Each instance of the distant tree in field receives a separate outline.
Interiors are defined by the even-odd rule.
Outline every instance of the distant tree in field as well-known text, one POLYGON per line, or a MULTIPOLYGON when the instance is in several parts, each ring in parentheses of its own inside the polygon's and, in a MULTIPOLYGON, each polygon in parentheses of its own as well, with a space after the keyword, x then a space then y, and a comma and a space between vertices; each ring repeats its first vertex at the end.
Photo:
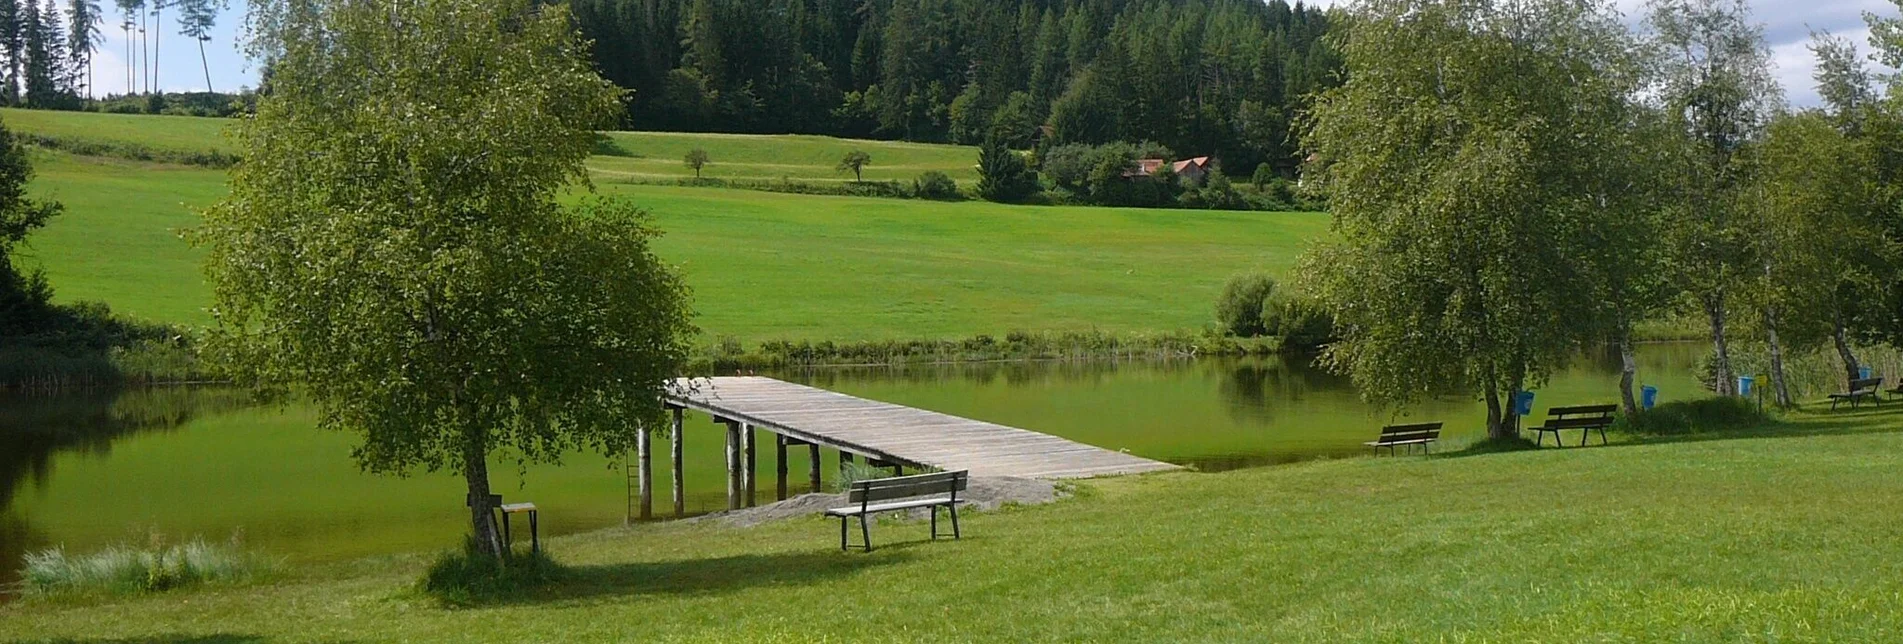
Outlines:
POLYGON ((1610 5, 1557 0, 1512 0, 1480 4, 1454 0, 1374 0, 1355 5, 1354 25, 1342 43, 1348 82, 1317 99, 1309 143, 1322 162, 1308 176, 1328 197, 1336 234, 1305 256, 1302 275, 1337 320, 1341 338, 1322 353, 1323 363, 1350 376, 1366 398, 1388 405, 1406 405, 1440 393, 1463 392, 1486 402, 1489 437, 1515 438, 1518 424, 1507 408, 1512 393, 1539 385, 1605 327, 1595 270, 1600 208, 1589 196, 1612 193, 1600 164, 1629 118, 1629 97, 1639 84, 1632 42, 1610 5))
POLYGON ((1776 84, 1770 70, 1770 54, 1761 30, 1751 19, 1743 0, 1653 0, 1646 21, 1653 32, 1652 50, 1662 53, 1656 64, 1661 78, 1653 93, 1677 131, 1676 141, 1684 148, 1675 167, 1666 169, 1677 187, 1669 231, 1680 278, 1705 312, 1713 345, 1712 368, 1716 393, 1726 396, 1735 392, 1727 326, 1731 321, 1730 290, 1754 274, 1744 210, 1754 205, 1747 202, 1748 166, 1737 161, 1740 153, 1759 134, 1779 101, 1776 84))
POLYGON ((980 178, 977 189, 981 197, 990 201, 1006 203, 1018 203, 1028 198, 1039 190, 1036 174, 1030 170, 1023 157, 1018 153, 1008 148, 1001 139, 993 138, 981 147, 979 163, 980 178))
POLYGON ((197 41, 201 56, 201 66, 204 70, 208 93, 213 92, 212 84, 204 46, 211 38, 210 32, 215 27, 218 14, 225 9, 227 0, 175 0, 180 12, 178 20, 181 34, 197 41))
POLYGON ((696 148, 689 151, 684 158, 684 164, 695 172, 696 179, 700 179, 702 169, 710 163, 710 155, 703 149, 696 148))
POLYGON ((858 150, 853 150, 845 155, 839 163, 836 169, 841 172, 850 171, 855 175, 855 182, 862 182, 862 172, 865 167, 871 164, 872 159, 869 154, 858 150))
POLYGON ((26 148, 4 125, 0 125, 0 333, 27 333, 49 304, 52 291, 43 274, 36 270, 31 274, 22 273, 13 261, 13 250, 31 232, 62 212, 64 208, 59 202, 28 197, 27 186, 33 174, 26 148))
POLYGON ((487 459, 501 450, 525 462, 551 462, 574 448, 620 453, 663 419, 662 395, 680 369, 692 329, 681 278, 651 251, 655 231, 645 214, 621 202, 596 199, 566 208, 559 196, 583 180, 598 128, 614 121, 622 93, 596 75, 564 5, 521 0, 421 0, 396 4, 345 0, 279 0, 254 4, 251 55, 271 60, 270 92, 259 98, 255 115, 236 126, 246 162, 231 170, 229 195, 210 208, 190 238, 204 249, 216 323, 206 349, 239 382, 260 386, 296 386, 320 408, 320 427, 357 433, 356 461, 372 473, 450 470, 464 478, 474 541, 484 551, 499 554, 487 459))
POLYGON ((74 71, 84 68, 86 72, 84 87, 86 95, 90 96, 94 95, 93 76, 93 56, 98 46, 103 40, 100 25, 104 19, 98 0, 70 0, 67 9, 69 24, 67 31, 67 54, 70 56, 74 71))

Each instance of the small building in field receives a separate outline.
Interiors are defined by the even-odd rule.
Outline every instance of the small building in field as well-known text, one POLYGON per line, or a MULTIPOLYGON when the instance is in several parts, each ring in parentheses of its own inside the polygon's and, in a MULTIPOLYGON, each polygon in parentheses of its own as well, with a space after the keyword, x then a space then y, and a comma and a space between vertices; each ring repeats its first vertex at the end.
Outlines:
MULTIPOLYGON (((1212 173, 1216 170, 1216 161, 1213 157, 1203 156, 1171 163, 1170 167, 1179 180, 1187 183, 1200 184, 1212 173)), ((1154 176, 1166 164, 1164 159, 1137 159, 1135 167, 1125 173, 1125 177, 1134 178, 1154 176)))

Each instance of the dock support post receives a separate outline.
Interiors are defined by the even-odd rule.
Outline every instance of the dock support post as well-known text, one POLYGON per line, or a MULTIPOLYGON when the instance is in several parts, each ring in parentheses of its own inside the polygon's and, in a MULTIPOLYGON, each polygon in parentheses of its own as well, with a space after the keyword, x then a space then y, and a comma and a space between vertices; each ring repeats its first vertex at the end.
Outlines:
POLYGON ((787 438, 783 435, 775 434, 777 471, 776 484, 776 499, 783 502, 788 496, 788 452, 787 438))
POLYGON ((673 508, 676 518, 684 518, 684 478, 682 468, 683 456, 682 441, 683 419, 683 408, 676 407, 671 410, 671 475, 673 508))
POLYGON ((740 472, 741 461, 740 426, 738 422, 722 420, 726 424, 727 510, 736 510, 740 508, 741 497, 740 472))
POLYGON ((745 506, 750 507, 756 506, 757 471, 756 462, 756 443, 757 433, 756 428, 750 425, 741 424, 744 450, 744 460, 743 479, 745 495, 745 506))
POLYGON ((809 468, 810 492, 815 493, 821 492, 822 486, 822 457, 819 445, 815 443, 808 443, 809 453, 809 468))
POLYGON ((638 478, 639 495, 638 518, 643 520, 652 519, 652 442, 650 428, 644 424, 638 428, 637 441, 638 478))

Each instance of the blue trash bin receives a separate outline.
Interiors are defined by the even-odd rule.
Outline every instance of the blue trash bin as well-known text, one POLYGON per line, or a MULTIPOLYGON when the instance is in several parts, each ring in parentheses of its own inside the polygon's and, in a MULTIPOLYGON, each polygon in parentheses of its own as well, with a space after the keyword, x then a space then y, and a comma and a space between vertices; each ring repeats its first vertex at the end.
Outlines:
POLYGON ((1869 367, 1865 366, 1863 367, 1859 367, 1859 379, 1869 379, 1873 377, 1873 370, 1869 367))
POLYGON ((1517 393, 1514 400, 1515 404, 1514 409, 1515 414, 1522 417, 1531 415, 1533 409, 1534 393, 1523 391, 1517 393))
POLYGON ((1752 394, 1752 390, 1754 383, 1754 378, 1751 376, 1740 376, 1738 379, 1738 388, 1737 392, 1739 396, 1749 398, 1752 394))
POLYGON ((1654 408, 1657 402, 1658 390, 1655 386, 1643 386, 1641 392, 1641 409, 1648 410, 1654 408))

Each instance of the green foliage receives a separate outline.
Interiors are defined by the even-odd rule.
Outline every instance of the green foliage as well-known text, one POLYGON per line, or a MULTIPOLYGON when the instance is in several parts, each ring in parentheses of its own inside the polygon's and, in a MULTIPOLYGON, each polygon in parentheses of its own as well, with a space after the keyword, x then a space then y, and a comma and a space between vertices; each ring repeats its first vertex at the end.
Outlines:
POLYGON ((978 186, 978 194, 985 200, 1006 203, 1016 203, 1024 201, 1039 191, 1040 187, 1035 176, 1019 153, 1007 148, 1002 139, 992 139, 981 148, 979 158, 980 180, 978 186))
POLYGON ((96 303, 48 306, 33 318, 8 322, 26 326, 0 336, 0 389, 36 390, 189 381, 207 376, 197 360, 190 337, 184 330, 171 326, 130 320, 113 314, 105 304, 96 303))
POLYGON ((1721 396, 1694 400, 1664 403, 1635 414, 1621 416, 1613 426, 1613 430, 1648 436, 1659 436, 1693 434, 1757 429, 1774 421, 1762 412, 1754 401, 1734 396, 1721 396))
POLYGON ((550 557, 546 550, 528 551, 505 549, 501 558, 487 552, 474 537, 468 537, 462 550, 442 553, 432 562, 419 584, 420 590, 447 606, 473 606, 517 597, 562 580, 567 571, 550 557))
POLYGON ((1646 21, 1654 35, 1649 49, 1658 53, 1656 93, 1672 135, 1666 138, 1662 177, 1672 189, 1666 202, 1664 237, 1674 260, 1675 277, 1699 303, 1709 321, 1713 344, 1719 348, 1714 364, 1718 372, 1718 394, 1728 394, 1733 390, 1726 328, 1733 309, 1733 285, 1745 282, 1762 269, 1749 244, 1749 212, 1757 200, 1745 194, 1751 183, 1748 165, 1739 158, 1751 141, 1758 137, 1777 104, 1777 89, 1761 27, 1750 18, 1748 6, 1737 0, 1661 0, 1650 5, 1646 21))
POLYGON ((1325 306, 1316 299, 1284 290, 1277 290, 1264 300, 1260 312, 1261 325, 1265 334, 1279 338, 1280 349, 1296 351, 1314 351, 1339 338, 1333 317, 1325 306))
POLYGON ((918 198, 940 200, 955 200, 961 198, 956 181, 942 172, 934 171, 927 171, 919 176, 914 183, 913 192, 918 198))
POLYGON ((1231 277, 1225 284, 1217 300, 1215 308, 1216 320, 1224 331, 1240 337, 1255 337, 1267 333, 1263 316, 1265 305, 1276 288, 1276 282, 1267 275, 1256 273, 1247 273, 1231 277))
POLYGON ((447 469, 463 474, 473 500, 472 527, 493 553, 501 549, 488 521, 487 455, 503 448, 527 462, 548 462, 579 448, 614 454, 631 448, 638 428, 662 423, 661 392, 678 373, 692 329, 680 278, 651 251, 656 232, 644 213, 620 202, 586 199, 570 209, 556 199, 586 173, 583 163, 595 145, 593 128, 613 119, 621 93, 593 73, 564 8, 514 0, 433 0, 388 7, 341 1, 254 6, 255 46, 272 52, 272 89, 238 131, 248 161, 232 170, 229 195, 209 210, 192 239, 204 248, 218 326, 208 342, 211 353, 243 384, 273 387, 296 385, 322 410, 320 427, 353 431, 363 438, 353 455, 367 471, 387 473, 447 469))
POLYGON ((59 202, 28 197, 27 186, 33 175, 33 170, 24 145, 9 129, 0 124, 0 337, 34 332, 43 328, 50 313, 51 286, 40 272, 22 273, 13 260, 15 250, 31 232, 41 227, 64 210, 59 202))
POLYGON ((833 0, 587 0, 571 3, 578 29, 595 44, 593 58, 605 76, 631 92, 627 122, 645 129, 738 132, 787 132, 973 143, 998 136, 1014 149, 1027 149, 1046 123, 1059 143, 1155 139, 1182 150, 1219 156, 1246 170, 1266 161, 1288 172, 1297 162, 1290 125, 1313 92, 1334 84, 1340 60, 1323 38, 1334 31, 1335 17, 1323 7, 1285 3, 1196 0, 1158 4, 1075 0, 904 0, 869 3, 833 0))
POLYGON ((243 552, 238 543, 209 544, 201 540, 168 545, 155 537, 150 547, 138 548, 121 545, 83 556, 69 556, 61 547, 28 554, 20 575, 27 593, 39 596, 95 593, 137 593, 158 592, 210 582, 242 581, 269 570, 274 566, 260 558, 243 552))
POLYGON ((1271 184, 1276 180, 1281 178, 1272 165, 1266 163, 1258 164, 1251 177, 1251 184, 1258 192, 1266 192, 1271 184))
POLYGON ((1619 18, 1605 7, 1538 0, 1479 6, 1432 0, 1391 0, 1357 5, 1356 21, 1344 44, 1349 81, 1319 98, 1309 142, 1326 164, 1308 176, 1327 193, 1338 234, 1308 254, 1304 271, 1313 292, 1329 305, 1343 337, 1322 355, 1327 364, 1350 375, 1364 396, 1383 404, 1406 405, 1441 392, 1462 392, 1488 402, 1490 435, 1511 435, 1504 399, 1512 392, 1535 386, 1573 357, 1580 343, 1599 335, 1604 317, 1595 265, 1604 258, 1598 221, 1609 213, 1599 202, 1579 195, 1614 195, 1626 187, 1601 169, 1619 163, 1641 65, 1632 58, 1633 44, 1619 18))
POLYGON ((993 114, 987 135, 987 139, 996 139, 1006 147, 1014 150, 1028 148, 1036 137, 1040 123, 1033 97, 1027 92, 1019 91, 1011 93, 1004 104, 993 114))
POLYGON ((853 150, 843 156, 836 167, 836 171, 843 172, 849 171, 853 173, 855 182, 863 182, 863 171, 866 166, 871 164, 872 158, 868 153, 858 150, 853 150))

